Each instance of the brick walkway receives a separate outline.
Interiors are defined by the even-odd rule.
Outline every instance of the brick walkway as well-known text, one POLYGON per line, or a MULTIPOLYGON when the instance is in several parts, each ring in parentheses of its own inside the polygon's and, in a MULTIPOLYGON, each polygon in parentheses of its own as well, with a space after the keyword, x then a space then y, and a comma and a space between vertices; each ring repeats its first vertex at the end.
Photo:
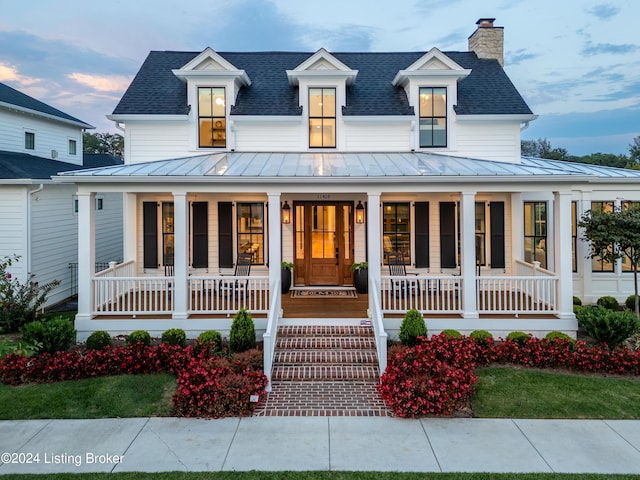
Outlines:
POLYGON ((255 412, 255 416, 392 416, 391 412, 382 401, 376 390, 379 377, 372 327, 344 326, 287 326, 279 328, 274 362, 272 390, 255 412))

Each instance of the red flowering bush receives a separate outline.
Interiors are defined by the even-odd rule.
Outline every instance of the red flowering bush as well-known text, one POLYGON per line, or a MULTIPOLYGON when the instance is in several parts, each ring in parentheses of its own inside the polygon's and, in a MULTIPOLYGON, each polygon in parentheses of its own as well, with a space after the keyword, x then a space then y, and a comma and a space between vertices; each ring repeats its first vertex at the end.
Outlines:
POLYGON ((266 376, 260 371, 259 352, 255 351, 245 352, 240 358, 222 359, 210 356, 210 349, 200 350, 196 355, 191 346, 183 347, 176 345, 161 344, 153 347, 139 344, 113 347, 108 346, 101 350, 71 351, 52 354, 45 353, 31 358, 16 354, 10 354, 0 360, 0 382, 11 385, 18 385, 26 383, 45 383, 101 376, 125 374, 171 373, 178 375, 178 393, 173 399, 174 408, 177 415, 214 417, 248 415, 257 404, 250 402, 251 395, 264 396, 267 381, 266 376), (219 362, 225 366, 218 366, 215 362, 219 362))

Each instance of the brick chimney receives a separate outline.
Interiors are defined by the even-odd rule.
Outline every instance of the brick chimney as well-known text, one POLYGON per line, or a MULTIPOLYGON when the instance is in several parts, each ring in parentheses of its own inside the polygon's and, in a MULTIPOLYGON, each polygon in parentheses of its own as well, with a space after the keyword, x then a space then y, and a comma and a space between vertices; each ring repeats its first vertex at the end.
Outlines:
POLYGON ((478 26, 476 30, 468 39, 468 50, 476 53, 479 58, 484 59, 496 59, 504 68, 504 31, 503 27, 494 27, 495 18, 480 18, 476 23, 478 26))

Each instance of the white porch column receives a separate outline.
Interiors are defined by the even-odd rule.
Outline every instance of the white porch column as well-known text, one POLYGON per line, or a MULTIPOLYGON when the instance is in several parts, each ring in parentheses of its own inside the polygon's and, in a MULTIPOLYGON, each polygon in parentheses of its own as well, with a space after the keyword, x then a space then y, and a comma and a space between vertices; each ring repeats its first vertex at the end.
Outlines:
POLYGON ((461 192, 460 224, 461 228, 461 274, 463 281, 462 285, 463 289, 463 318, 479 318, 478 309, 476 302, 476 259, 475 236, 475 192, 461 192))
POLYGON ((124 196, 123 208, 124 228, 123 262, 134 260, 137 258, 137 195, 132 193, 125 193, 124 196))
POLYGON ((572 233, 571 226, 571 192, 554 192, 554 242, 555 246, 554 253, 554 263, 556 275, 559 277, 558 292, 558 299, 557 297, 559 316, 562 319, 569 319, 574 318, 572 296, 573 298, 572 271, 571 240, 572 233))
MULTIPOLYGON (((282 245, 281 205, 280 202, 280 193, 268 193, 268 216, 269 222, 268 226, 269 280, 270 285, 281 279, 282 245)), ((281 292, 272 292, 278 294, 281 292)))
MULTIPOLYGON (((592 261, 589 255, 591 247, 589 243, 582 240, 586 236, 583 228, 578 227, 577 232, 578 236, 577 245, 577 258, 578 278, 581 278, 582 296, 583 301, 588 303, 592 301, 593 294, 592 277, 593 279, 592 261)), ((581 195, 581 199, 578 203, 577 213, 577 217, 578 222, 587 211, 591 209, 591 191, 583 191, 581 195)))
POLYGON ((93 308, 93 289, 92 278, 95 272, 95 193, 78 193, 78 275, 77 279, 78 283, 78 314, 75 316, 77 321, 90 320, 92 317, 91 313, 93 308))
MULTIPOLYGON (((375 193, 368 193, 367 200, 367 240, 368 250, 367 257, 369 277, 369 283, 368 288, 371 293, 374 279, 376 284, 380 289, 380 281, 382 262, 381 255, 382 245, 381 240, 382 236, 381 219, 381 194, 377 192, 375 193)), ((369 307, 372 312, 372 296, 369 294, 369 307)))
POLYGON ((174 201, 174 285, 173 308, 172 318, 178 320, 183 320, 187 319, 187 297, 188 293, 187 284, 188 256, 188 208, 187 193, 179 192, 181 193, 173 193, 174 201))

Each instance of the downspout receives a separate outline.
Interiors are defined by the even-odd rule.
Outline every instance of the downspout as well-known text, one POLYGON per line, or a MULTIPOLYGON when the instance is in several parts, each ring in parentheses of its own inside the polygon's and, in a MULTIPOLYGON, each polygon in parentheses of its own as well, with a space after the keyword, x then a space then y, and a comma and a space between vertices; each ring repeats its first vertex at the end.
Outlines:
POLYGON ((117 121, 115 121, 115 125, 116 129, 121 130, 119 131, 125 132, 125 128, 121 126, 121 122, 117 121))
POLYGON ((32 210, 32 201, 33 195, 42 191, 45 186, 41 183, 38 188, 28 191, 27 212, 27 249, 26 260, 27 274, 32 273, 32 210))

